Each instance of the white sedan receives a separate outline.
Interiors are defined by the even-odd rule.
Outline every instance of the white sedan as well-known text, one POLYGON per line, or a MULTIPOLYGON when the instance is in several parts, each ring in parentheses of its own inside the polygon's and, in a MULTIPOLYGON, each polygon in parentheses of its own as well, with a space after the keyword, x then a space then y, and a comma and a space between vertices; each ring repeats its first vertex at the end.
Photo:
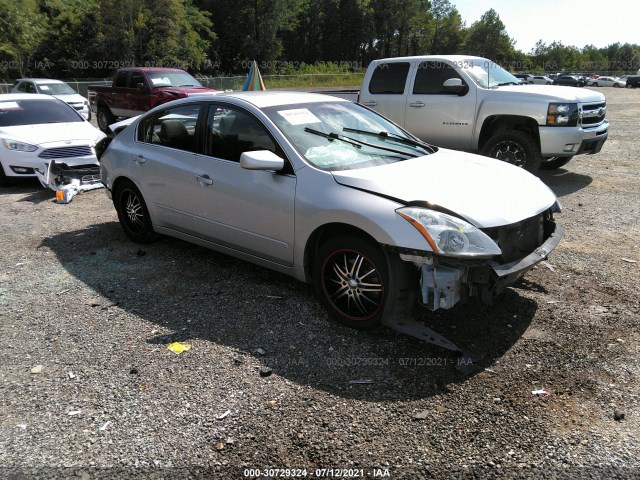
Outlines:
POLYGON ((532 80, 533 84, 551 85, 554 81, 552 79, 546 76, 533 76, 532 80))
POLYGON ((600 87, 598 86, 621 88, 626 88, 626 81, 622 79, 618 78, 610 77, 600 77, 596 78, 591 78, 587 83, 588 86, 600 87))
POLYGON ((82 115, 88 120, 91 120, 91 111, 89 105, 89 101, 84 97, 80 95, 67 84, 63 81, 51 79, 25 78, 16 80, 11 90, 11 93, 36 93, 54 96, 68 104, 82 115))
MULTIPOLYGON (((88 168, 94 168, 98 165, 94 147, 105 135, 94 127, 70 106, 53 96, 37 94, 1 94, 0 99, 0 186, 9 185, 15 178, 36 177, 38 172, 45 175, 52 170, 65 169, 85 173, 88 168)), ((40 176, 40 181, 47 186, 51 185, 40 176)))

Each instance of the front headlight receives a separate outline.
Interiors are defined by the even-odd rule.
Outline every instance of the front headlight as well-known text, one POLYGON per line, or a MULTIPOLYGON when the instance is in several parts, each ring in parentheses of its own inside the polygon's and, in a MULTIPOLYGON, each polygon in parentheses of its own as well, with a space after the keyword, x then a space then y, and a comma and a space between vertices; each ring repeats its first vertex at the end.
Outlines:
POLYGON ((424 237, 435 253, 445 256, 458 257, 488 258, 502 254, 501 250, 495 242, 483 232, 474 226, 463 220, 437 211, 416 207, 405 207, 395 210, 398 214, 411 223, 424 237))
POLYGON ((548 105, 547 120, 547 126, 576 126, 578 122, 578 105, 575 103, 551 103, 548 105))
POLYGON ((4 139, 3 137, 2 142, 5 147, 10 150, 25 152, 32 152, 38 149, 38 147, 33 145, 18 141, 9 139, 4 139))

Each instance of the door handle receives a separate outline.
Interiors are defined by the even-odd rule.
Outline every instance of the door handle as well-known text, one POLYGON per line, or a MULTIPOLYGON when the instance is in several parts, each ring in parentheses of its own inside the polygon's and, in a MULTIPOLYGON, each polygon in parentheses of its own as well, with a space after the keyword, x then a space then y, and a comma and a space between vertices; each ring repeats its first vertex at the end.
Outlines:
POLYGON ((425 105, 422 101, 418 101, 416 102, 410 103, 409 106, 412 107, 417 108, 421 108, 425 106, 425 105))
POLYGON ((366 106, 372 107, 377 105, 377 102, 375 101, 367 101, 362 103, 365 107, 366 106))
POLYGON ((208 186, 213 184, 213 179, 211 179, 208 175, 204 174, 205 175, 196 175, 196 180, 200 182, 200 183, 208 186))
POLYGON ((141 155, 134 155, 134 162, 138 164, 142 164, 146 162, 146 159, 141 155))

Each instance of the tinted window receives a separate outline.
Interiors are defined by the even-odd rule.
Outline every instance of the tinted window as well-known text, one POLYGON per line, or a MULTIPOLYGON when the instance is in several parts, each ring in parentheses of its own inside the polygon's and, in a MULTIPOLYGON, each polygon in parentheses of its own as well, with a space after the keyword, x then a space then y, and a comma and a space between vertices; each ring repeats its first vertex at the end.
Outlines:
POLYGON ((403 94, 404 92, 406 81, 410 66, 408 62, 400 62, 396 63, 384 63, 377 66, 372 76, 369 87, 369 92, 373 94, 403 94))
POLYGON ((117 75, 115 85, 117 87, 123 88, 121 87, 126 87, 127 81, 127 73, 129 72, 119 72, 117 75))
POLYGON ((446 92, 443 87, 443 83, 450 78, 461 78, 455 70, 450 66, 441 62, 428 61, 420 64, 416 74, 416 78, 413 90, 413 94, 450 94, 454 92, 446 92))
POLYGON ((144 75, 140 72, 132 72, 129 83, 129 88, 136 88, 139 83, 145 84, 145 82, 144 75))
POLYGON ((246 151, 267 150, 283 156, 279 151, 277 145, 260 121, 246 111, 225 106, 211 105, 207 121, 206 134, 206 144, 205 153, 210 156, 238 162, 241 154, 246 151))
POLYGON ((143 120, 138 127, 138 140, 142 142, 193 152, 198 150, 196 129, 199 117, 202 107, 200 104, 189 104, 163 110, 143 120))
POLYGON ((34 99, 32 100, 0 100, 0 127, 5 126, 30 125, 52 123, 84 122, 84 119, 78 115, 75 111, 63 102, 55 100, 48 100, 34 99))

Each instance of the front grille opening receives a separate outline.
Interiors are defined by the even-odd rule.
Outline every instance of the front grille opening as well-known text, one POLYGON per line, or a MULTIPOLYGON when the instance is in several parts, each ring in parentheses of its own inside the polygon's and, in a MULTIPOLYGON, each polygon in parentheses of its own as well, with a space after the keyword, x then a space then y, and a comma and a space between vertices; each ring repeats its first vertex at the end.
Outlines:
POLYGON ((523 258, 535 251, 538 247, 544 243, 545 237, 545 222, 550 219, 550 213, 545 212, 524 220, 517 223, 504 226, 482 229, 482 231, 498 244, 502 251, 502 255, 496 260, 501 264, 509 263, 523 258))

